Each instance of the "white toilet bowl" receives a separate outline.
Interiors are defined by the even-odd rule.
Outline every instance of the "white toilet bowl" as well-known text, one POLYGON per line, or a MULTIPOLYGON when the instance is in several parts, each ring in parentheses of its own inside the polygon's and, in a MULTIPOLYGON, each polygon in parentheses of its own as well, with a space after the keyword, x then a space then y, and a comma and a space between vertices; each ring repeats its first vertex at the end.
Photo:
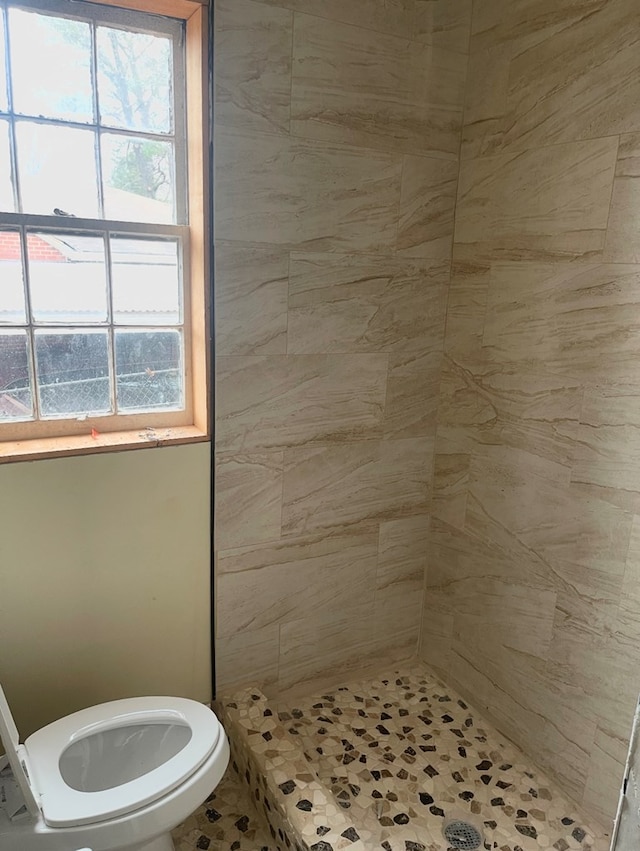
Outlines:
POLYGON ((0 819, 0 849, 8 851, 173 851, 170 831, 198 807, 220 781, 229 761, 229 745, 221 724, 209 708, 192 700, 166 697, 148 697, 114 701, 89 708, 60 719, 29 736, 22 746, 4 694, 0 687, 0 737, 7 753, 4 769, 0 761, 0 819))

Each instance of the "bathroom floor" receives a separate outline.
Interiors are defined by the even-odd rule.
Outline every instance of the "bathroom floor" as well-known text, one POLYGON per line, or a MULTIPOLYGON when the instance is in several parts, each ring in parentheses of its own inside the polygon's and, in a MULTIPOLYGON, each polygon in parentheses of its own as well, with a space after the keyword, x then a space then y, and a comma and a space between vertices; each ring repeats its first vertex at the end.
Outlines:
POLYGON ((206 851, 271 851, 271 838, 263 817, 256 811, 246 782, 239 777, 230 764, 225 775, 215 791, 199 809, 173 831, 173 838, 176 851, 193 851, 197 849, 206 849, 206 851))
MULTIPOLYGON (((464 819, 482 833, 481 848, 513 851, 606 851, 609 843, 605 828, 587 819, 546 776, 532 767, 519 750, 504 739, 455 693, 443 685, 418 662, 409 667, 290 702, 268 701, 256 688, 234 696, 225 705, 234 734, 247 738, 246 744, 267 774, 271 771, 297 845, 331 851, 348 847, 394 851, 439 851, 450 846, 442 835, 448 819, 464 819)), ((455 847, 478 847, 474 843, 455 847)))

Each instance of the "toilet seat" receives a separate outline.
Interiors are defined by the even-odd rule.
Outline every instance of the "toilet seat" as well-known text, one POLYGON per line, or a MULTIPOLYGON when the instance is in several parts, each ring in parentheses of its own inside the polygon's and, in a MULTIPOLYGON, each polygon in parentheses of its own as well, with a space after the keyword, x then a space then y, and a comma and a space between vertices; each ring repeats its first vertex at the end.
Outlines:
POLYGON ((114 818, 136 810, 158 799, 177 787, 200 767, 213 751, 221 735, 221 726, 209 708, 196 702, 180 698, 142 697, 109 702, 82 710, 52 723, 28 737, 22 747, 16 743, 17 760, 23 767, 45 821, 51 827, 81 826, 114 818), (127 727, 154 724, 175 724, 188 727, 191 732, 190 738, 179 751, 161 764, 133 779, 100 791, 80 791, 71 787, 63 778, 60 767, 61 756, 69 746, 98 733, 127 727))

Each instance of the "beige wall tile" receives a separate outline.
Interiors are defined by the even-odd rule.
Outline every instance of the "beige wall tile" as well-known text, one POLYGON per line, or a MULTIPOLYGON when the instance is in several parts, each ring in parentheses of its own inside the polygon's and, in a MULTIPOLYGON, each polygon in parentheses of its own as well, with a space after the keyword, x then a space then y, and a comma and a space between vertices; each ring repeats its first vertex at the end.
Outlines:
POLYGON ((622 489, 628 493, 640 493, 640 399, 634 384, 599 386, 586 390, 578 434, 572 477, 572 481, 622 489))
POLYGON ((534 259, 581 256, 603 249, 617 146, 615 137, 554 146, 551 157, 547 148, 463 161, 460 172, 455 235, 456 242, 476 248, 478 259, 534 259))
POLYGON ((221 127, 216 134, 216 239, 267 243, 310 250, 387 252, 395 246, 402 159, 397 155, 268 134, 239 134, 221 127))
POLYGON ((485 357, 482 348, 482 335, 487 304, 489 281, 491 273, 491 267, 489 262, 479 259, 473 246, 463 246, 454 242, 451 278, 448 294, 444 351, 456 359, 476 365, 485 357))
POLYGON ((214 49, 215 71, 215 123, 248 131, 288 132, 290 115, 291 69, 291 46, 293 15, 290 11, 247 0, 215 0, 215 40, 214 49))
POLYGON ((562 478, 570 472, 565 467, 548 462, 541 465, 539 457, 520 451, 486 447, 481 455, 474 455, 471 461, 469 495, 477 506, 475 510, 505 527, 525 546, 538 555, 557 572, 560 564, 566 562, 621 575, 624 569, 630 531, 631 519, 627 512, 573 490, 562 478))
POLYGON ((621 136, 619 146, 604 255, 606 260, 619 263, 640 262, 640 249, 638 243, 638 214, 640 210, 640 192, 638 188, 638 179, 640 175, 640 132, 621 136))
POLYGON ((463 529, 465 521, 469 480, 469 468, 471 456, 467 453, 447 452, 446 440, 438 433, 434 461, 434 472, 432 512, 433 516, 458 529, 463 529))
POLYGON ((539 264, 531 263, 493 264, 489 290, 483 343, 492 359, 544 363, 556 372, 565 374, 585 385, 634 381, 637 344, 635 340, 640 320, 640 311, 637 306, 640 267, 632 264, 574 263, 539 264))
POLYGON ((446 162, 429 157, 405 156, 403 162, 400 207, 400 216, 397 240, 398 252, 407 257, 422 257, 438 261, 450 261, 454 226, 454 216, 458 171, 458 161, 446 162))
POLYGON ((381 434, 387 364, 387 356, 383 354, 363 355, 314 355, 219 358, 217 364, 217 442, 219 451, 243 451, 280 448, 316 441, 325 442, 347 441, 357 438, 373 438, 381 434))
POLYGON ((497 647, 504 647, 546 660, 553 632, 556 596, 554 591, 516 584, 510 579, 506 581, 495 580, 486 576, 479 580, 470 579, 455 581, 455 615, 453 623, 453 640, 469 649, 469 653, 483 653, 490 657, 497 647))
POLYGON ((292 539, 259 546, 245 547, 220 552, 218 558, 218 592, 227 603, 218 612, 217 635, 224 636, 264 628, 275 623, 280 624, 313 615, 330 618, 347 615, 354 600, 373 606, 376 583, 377 535, 373 533, 338 537, 292 539))
POLYGON ((640 129, 640 58, 637 51, 634 34, 640 22, 637 5, 631 0, 614 0, 605 4, 587 3, 590 13, 577 17, 574 8, 560 13, 567 16, 563 27, 526 35, 515 42, 509 75, 509 112, 502 145, 520 149, 572 140, 603 137, 640 129))
POLYGON ((216 677, 218 693, 222 693, 234 686, 246 683, 260 686, 277 681, 279 656, 279 625, 273 624, 262 629, 248 630, 222 637, 218 636, 215 643, 216 663, 216 677))
POLYGON ((638 12, 633 0, 581 0, 560 6, 550 0, 519 0, 510 3, 483 0, 474 5, 465 127, 465 156, 511 149, 523 150, 567 141, 607 136, 638 129, 638 58, 634 49, 632 33, 638 22, 638 12))
POLYGON ((333 619, 312 617, 284 624, 281 629, 281 643, 279 684, 281 688, 289 688, 316 677, 325 676, 334 677, 337 669, 341 671, 341 680, 348 676, 350 670, 357 670, 372 659, 383 665, 389 659, 405 658, 415 652, 416 642, 415 628, 405 629, 397 627, 391 635, 388 631, 379 632, 375 618, 369 610, 354 602, 347 616, 333 619), (318 654, 318 647, 322 647, 322 654, 318 654))
POLYGON ((422 594, 428 550, 429 518, 427 514, 418 516, 380 523, 379 536, 379 545, 374 616, 376 624, 390 623, 392 633, 399 628, 408 629, 414 627, 417 641, 421 618, 422 594))
POLYGON ((436 670, 440 671, 442 676, 449 676, 453 626, 453 615, 442 611, 436 600, 430 597, 424 603, 419 646, 419 656, 436 670))
POLYGON ((605 823, 610 819, 610 814, 616 811, 619 791, 624 774, 628 745, 628 736, 624 737, 614 736, 597 726, 593 745, 591 751, 592 757, 583 796, 584 806, 592 812, 605 823))
MULTIPOLYGON (((442 358, 440 351, 414 352, 390 355, 383 425, 384 437, 394 439, 425 436, 434 437, 435 432, 440 371, 442 358)), ((433 344, 437 342, 437 331, 434 329, 433 344)))
POLYGON ((461 167, 438 413, 432 522, 420 653, 463 691, 481 700, 493 721, 557 778, 566 791, 606 820, 612 819, 631 718, 640 683, 637 673, 640 607, 633 589, 640 586, 640 547, 636 547, 635 522, 640 503, 636 486, 637 290, 634 219, 638 107, 638 58, 631 46, 639 11, 630 0, 580 0, 559 6, 552 0, 474 0, 461 167))
POLYGON ((463 53, 468 52, 471 21, 471 14, 472 0, 416 0, 415 37, 419 40, 435 46, 463 53))
POLYGON ((217 246, 217 386, 216 435, 219 460, 218 533, 222 571, 237 557, 245 568, 253 553, 263 564, 221 575, 217 606, 223 625, 223 656, 236 679, 261 667, 242 657, 244 632, 231 635, 234 601, 244 595, 257 606, 246 634, 246 654, 258 654, 273 681, 275 636, 265 633, 268 651, 256 647, 272 614, 285 632, 278 677, 285 683, 331 668, 335 660, 360 666, 362 657, 381 658, 415 651, 418 633, 416 575, 402 572, 404 562, 390 541, 397 520, 414 549, 423 538, 416 517, 428 517, 439 362, 441 357, 466 56, 468 1, 364 0, 219 0, 217 11, 217 81, 215 219, 217 246), (319 540, 299 542, 296 559, 291 554, 300 535, 328 533, 333 538, 374 535, 377 545, 380 523, 387 527, 381 539, 388 571, 401 571, 402 581, 383 584, 368 603, 359 565, 343 564, 339 581, 362 586, 360 609, 337 609, 334 624, 321 604, 322 618, 308 620, 309 600, 323 599, 321 589, 309 597, 282 589, 282 576, 307 577, 319 540), (278 487, 286 483, 285 528, 278 529, 278 487), (290 79, 295 63, 293 128, 289 122, 290 79), (280 453, 287 454, 287 480, 281 479, 280 453), (264 594, 253 593, 263 583, 270 584, 264 594))
POLYGON ((283 496, 283 532, 285 536, 307 534, 314 531, 329 530, 335 532, 376 528, 379 522, 424 513, 428 508, 431 479, 433 440, 426 438, 388 441, 371 441, 334 446, 302 447, 285 451, 285 474, 283 496))
POLYGON ((289 253, 277 247, 259 246, 243 243, 219 241, 216 246, 215 259, 216 284, 215 292, 216 352, 222 355, 285 354, 287 342, 287 306, 289 253))
POLYGON ((395 256, 306 254, 293 252, 291 256, 289 306, 288 349, 290 353, 417 351, 438 347, 443 333, 446 289, 448 278, 447 265, 408 260, 395 256))
POLYGON ((411 36, 414 23, 414 0, 385 0, 384 4, 376 0, 350 0, 349 4, 341 0, 259 0, 265 4, 284 7, 299 12, 312 14, 332 21, 355 25, 372 30, 407 37, 411 36))
POLYGON ((217 455, 215 486, 215 540, 217 549, 226 549, 266 540, 274 540, 280 538, 281 524, 283 454, 280 450, 275 452, 231 455, 221 453, 217 455))
POLYGON ((510 60, 513 48, 509 42, 488 41, 484 34, 472 36, 469 54, 465 95, 465 107, 461 146, 461 158, 465 159, 498 153, 501 149, 501 143, 506 121, 510 60))
POLYGON ((296 15, 294 25, 291 113, 291 130, 294 135, 371 148, 426 154, 456 160, 458 151, 465 69, 458 54, 357 27, 342 25, 305 15, 296 15))

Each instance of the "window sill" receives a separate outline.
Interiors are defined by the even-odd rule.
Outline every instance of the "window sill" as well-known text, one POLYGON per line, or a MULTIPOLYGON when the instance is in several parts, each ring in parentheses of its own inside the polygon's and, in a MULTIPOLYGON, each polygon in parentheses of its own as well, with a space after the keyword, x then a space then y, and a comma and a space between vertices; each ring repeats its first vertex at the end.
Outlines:
POLYGON ((118 451, 136 448, 167 446, 208 441, 210 436, 195 426, 181 426, 179 427, 138 429, 127 431, 100 433, 62 437, 32 439, 34 440, 0 442, 0 464, 20 461, 118 451))

